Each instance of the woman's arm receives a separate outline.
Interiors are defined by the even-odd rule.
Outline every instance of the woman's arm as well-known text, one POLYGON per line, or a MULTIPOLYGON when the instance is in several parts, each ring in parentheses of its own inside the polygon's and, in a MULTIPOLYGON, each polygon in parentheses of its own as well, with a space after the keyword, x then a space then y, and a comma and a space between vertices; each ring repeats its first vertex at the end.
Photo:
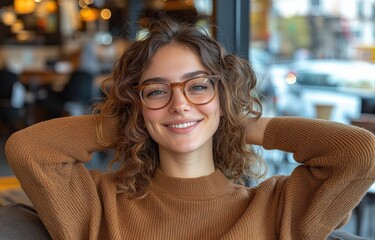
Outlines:
POLYGON ((291 117, 278 117, 272 119, 266 124, 267 120, 260 119, 258 123, 248 127, 254 132, 248 132, 248 138, 249 142, 260 144, 266 149, 276 149, 293 153, 293 157, 300 164, 286 181, 280 181, 282 189, 280 193, 280 236, 297 236, 309 239, 323 234, 327 234, 340 225, 350 212, 359 202, 375 180, 375 136, 370 132, 360 128, 338 123, 322 120, 291 117), (257 130, 259 133, 254 134, 257 130))
MULTIPOLYGON (((83 164, 91 160, 93 152, 108 149, 98 141, 96 130, 97 126, 97 117, 92 115, 84 116, 59 118, 35 124, 12 135, 6 143, 6 153, 9 163, 25 191, 34 205, 51 235, 57 239, 88 239, 88 234, 96 234, 90 232, 89 228, 99 224, 101 211, 99 197, 96 191, 95 182, 83 164)), ((103 132, 105 140, 113 140, 117 122, 108 119, 103 122, 103 132)))

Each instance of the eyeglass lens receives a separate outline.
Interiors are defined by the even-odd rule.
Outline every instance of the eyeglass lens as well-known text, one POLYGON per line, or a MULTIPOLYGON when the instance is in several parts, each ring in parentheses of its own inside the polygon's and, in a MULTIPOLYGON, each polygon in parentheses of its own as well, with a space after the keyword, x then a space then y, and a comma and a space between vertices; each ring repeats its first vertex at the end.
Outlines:
POLYGON ((142 98, 144 103, 147 107, 155 109, 164 107, 168 104, 172 96, 172 88, 176 86, 183 87, 183 92, 185 96, 191 103, 196 104, 204 104, 210 102, 213 98, 215 94, 215 88, 213 80, 209 77, 199 77, 197 78, 191 79, 184 82, 167 84, 168 83, 153 83, 145 85, 142 91, 142 98))

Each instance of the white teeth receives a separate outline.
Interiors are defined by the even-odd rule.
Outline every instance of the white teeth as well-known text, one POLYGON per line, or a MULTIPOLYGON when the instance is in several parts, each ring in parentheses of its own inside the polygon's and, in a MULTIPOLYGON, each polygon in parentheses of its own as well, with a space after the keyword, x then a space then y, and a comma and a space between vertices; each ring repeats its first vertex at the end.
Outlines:
POLYGON ((171 128, 186 128, 196 124, 198 122, 194 121, 196 122, 190 122, 179 124, 172 124, 168 126, 171 128))

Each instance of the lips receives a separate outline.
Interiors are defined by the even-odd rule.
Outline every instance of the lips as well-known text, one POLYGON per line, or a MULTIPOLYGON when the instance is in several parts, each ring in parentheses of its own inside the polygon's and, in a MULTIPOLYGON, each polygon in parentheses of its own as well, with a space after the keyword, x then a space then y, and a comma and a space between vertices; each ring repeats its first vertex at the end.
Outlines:
POLYGON ((174 124, 169 124, 168 127, 170 128, 174 128, 181 129, 189 127, 194 125, 198 123, 198 121, 193 121, 189 122, 174 124))

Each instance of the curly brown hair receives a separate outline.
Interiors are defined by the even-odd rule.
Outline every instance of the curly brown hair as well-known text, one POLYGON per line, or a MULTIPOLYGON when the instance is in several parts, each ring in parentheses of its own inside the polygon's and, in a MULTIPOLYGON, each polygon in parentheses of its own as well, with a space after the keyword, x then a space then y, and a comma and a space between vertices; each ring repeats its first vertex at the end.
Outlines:
POLYGON ((153 56, 161 47, 171 43, 178 43, 186 46, 199 56, 201 63, 212 74, 221 76, 218 82, 218 89, 220 104, 223 114, 218 128, 213 137, 213 151, 215 167, 219 169, 231 180, 238 182, 242 182, 250 177, 257 179, 263 174, 262 169, 264 162, 252 148, 245 143, 246 121, 248 117, 260 118, 262 108, 254 90, 256 83, 256 77, 248 62, 232 54, 227 54, 218 42, 208 35, 202 28, 190 24, 178 22, 165 18, 154 23, 150 26, 148 35, 143 39, 133 42, 130 47, 126 50, 115 64, 112 78, 110 80, 110 87, 106 94, 106 100, 97 106, 99 117, 118 116, 119 122, 116 140, 114 146, 116 153, 110 167, 114 164, 118 166, 113 173, 113 179, 118 182, 119 191, 124 193, 130 198, 139 198, 146 195, 152 178, 159 164, 158 144, 150 137, 145 126, 141 111, 141 102, 138 92, 134 89, 139 83, 142 73, 147 69, 153 56))

